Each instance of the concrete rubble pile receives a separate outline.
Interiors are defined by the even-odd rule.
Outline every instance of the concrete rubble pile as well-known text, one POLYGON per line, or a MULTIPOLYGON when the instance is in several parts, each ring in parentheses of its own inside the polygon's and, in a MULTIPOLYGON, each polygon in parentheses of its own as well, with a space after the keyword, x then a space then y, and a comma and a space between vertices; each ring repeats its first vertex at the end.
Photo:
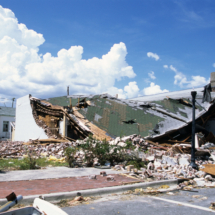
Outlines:
POLYGON ((187 180, 179 185, 179 188, 187 189, 187 190, 191 189, 196 186, 202 186, 215 187, 215 144, 209 142, 196 149, 195 156, 196 154, 196 162, 199 170, 194 169, 189 165, 191 161, 191 144, 180 144, 174 143, 170 148, 163 147, 158 144, 151 141, 146 140, 136 135, 131 136, 113 140, 109 143, 111 144, 120 145, 124 146, 126 141, 131 140, 133 144, 135 144, 141 151, 148 150, 147 153, 138 152, 140 157, 141 157, 143 161, 148 161, 148 164, 146 168, 142 168, 139 170, 135 169, 133 165, 125 166, 121 165, 117 165, 113 168, 116 170, 129 172, 129 175, 136 178, 143 179, 167 180, 170 179, 180 179, 187 180))
POLYGON ((54 143, 43 145, 39 144, 35 145, 24 145, 23 142, 15 141, 16 142, 8 141, 4 141, 0 143, 0 157, 5 158, 16 158, 23 157, 25 154, 26 156, 28 152, 32 152, 36 154, 34 155, 38 157, 40 156, 47 157, 51 156, 55 156, 58 158, 60 158, 64 156, 64 151, 67 147, 76 145, 72 142, 63 142, 58 144, 54 143))
MULTIPOLYGON (((134 134, 129 136, 123 137, 122 138, 118 137, 109 141, 109 145, 125 147, 129 141, 136 148, 133 150, 127 150, 128 154, 133 152, 140 158, 148 164, 146 168, 142 168, 139 170, 135 169, 133 165, 126 166, 126 163, 115 164, 114 169, 135 178, 142 180, 149 179, 158 180, 177 179, 179 178, 188 180, 179 185, 182 188, 188 189, 192 186, 215 186, 215 164, 215 145, 209 142, 203 144, 198 148, 196 148, 196 163, 200 170, 193 169, 190 165, 191 158, 190 151, 191 145, 175 143, 170 147, 165 147, 134 134), (208 165, 211 165, 212 171, 207 171, 208 165)), ((65 156, 64 151, 67 147, 80 145, 86 142, 87 138, 84 140, 79 140, 71 142, 54 143, 25 145, 23 142, 18 142, 4 141, 0 143, 0 158, 18 158, 26 156, 28 150, 35 152, 37 157, 48 157, 53 156, 59 159, 65 156)), ((84 156, 84 152, 78 151, 75 156, 76 162, 83 165, 84 156)))

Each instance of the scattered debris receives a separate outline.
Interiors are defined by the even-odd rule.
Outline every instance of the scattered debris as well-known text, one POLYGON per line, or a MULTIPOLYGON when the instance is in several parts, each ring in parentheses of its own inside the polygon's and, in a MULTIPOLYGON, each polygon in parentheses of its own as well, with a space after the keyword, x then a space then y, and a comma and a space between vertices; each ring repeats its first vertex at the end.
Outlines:
POLYGON ((211 202, 211 204, 209 208, 213 210, 215 210, 215 202, 211 202))
POLYGON ((104 177, 104 176, 108 176, 107 175, 105 171, 101 171, 103 172, 100 172, 100 175, 104 177))
POLYGON ((109 175, 106 177, 107 181, 114 181, 115 180, 114 176, 109 175))
POLYGON ((89 175, 88 178, 91 179, 96 179, 96 175, 89 175))

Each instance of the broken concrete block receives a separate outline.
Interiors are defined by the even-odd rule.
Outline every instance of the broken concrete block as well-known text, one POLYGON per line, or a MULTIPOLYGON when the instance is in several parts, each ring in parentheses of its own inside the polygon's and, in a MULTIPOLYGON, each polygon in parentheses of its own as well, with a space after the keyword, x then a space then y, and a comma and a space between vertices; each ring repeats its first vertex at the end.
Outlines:
POLYGON ((126 170, 129 172, 131 172, 132 169, 134 169, 134 165, 128 165, 127 167, 126 165, 126 170))
POLYGON ((84 201, 84 198, 81 196, 76 196, 74 199, 74 201, 84 201))
POLYGON ((187 178, 187 173, 182 169, 180 169, 175 173, 180 176, 180 175, 186 178, 187 178))
POLYGON ((201 148, 206 149, 213 147, 215 147, 215 144, 213 143, 207 142, 209 143, 205 143, 201 148))
POLYGON ((200 187, 205 185, 205 181, 204 178, 194 178, 193 180, 195 181, 197 186, 201 186, 200 187))
POLYGON ((108 177, 107 175, 107 181, 114 181, 114 176, 109 175, 108 177))
POLYGON ((155 155, 155 158, 158 159, 162 159, 162 157, 164 154, 164 152, 163 151, 159 151, 161 152, 157 152, 155 155))
POLYGON ((215 202, 211 202, 211 204, 209 208, 213 210, 215 210, 215 202))
POLYGON ((134 173, 129 173, 129 175, 133 177, 137 177, 138 176, 134 173))
POLYGON ((209 158, 214 161, 215 161, 215 155, 213 154, 211 154, 211 156, 209 158))
POLYGON ((96 179, 96 175, 89 175, 88 178, 91 179, 96 179))
POLYGON ((121 170, 121 166, 119 165, 115 165, 114 168, 116 170, 121 170))
POLYGON ((131 141, 135 144, 138 144, 140 140, 140 138, 136 137, 131 141))
POLYGON ((145 176, 147 172, 148 176, 148 177, 152 177, 152 171, 149 169, 148 169, 145 174, 145 176))
POLYGON ((150 170, 148 169, 153 170, 154 170, 154 164, 151 162, 149 162, 147 166, 147 170, 150 170))
POLYGON ((189 165, 189 162, 187 158, 183 157, 181 158, 179 158, 179 165, 189 165))
POLYGON ((140 168, 140 169, 144 174, 146 170, 146 168, 140 168))
POLYGON ((168 165, 174 166, 178 164, 177 159, 176 158, 163 155, 162 159, 162 163, 165 164, 170 164, 168 165))
POLYGON ((211 175, 206 175, 205 178, 207 181, 212 181, 213 179, 211 175))
POLYGON ((202 171, 199 171, 194 174, 199 178, 204 178, 206 174, 206 173, 202 171))
POLYGON ((127 144, 124 142, 119 142, 118 145, 122 147, 125 147, 127 144))
POLYGON ((155 160, 155 156, 154 155, 146 157, 147 160, 151 162, 155 160))
POLYGON ((107 175, 105 171, 101 171, 103 172, 100 172, 100 175, 104 177, 104 176, 108 176, 107 175))
POLYGON ((154 162, 154 168, 157 169, 162 169, 161 164, 161 162, 156 160, 154 162))
POLYGON ((123 137, 122 136, 121 141, 126 142, 127 141, 131 141, 132 137, 130 136, 125 136, 127 137, 123 137))

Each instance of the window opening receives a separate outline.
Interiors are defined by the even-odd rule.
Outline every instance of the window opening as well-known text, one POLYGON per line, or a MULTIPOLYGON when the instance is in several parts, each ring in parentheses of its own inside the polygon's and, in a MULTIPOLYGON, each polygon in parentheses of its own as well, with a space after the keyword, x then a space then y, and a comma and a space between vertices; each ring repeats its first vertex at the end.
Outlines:
POLYGON ((9 121, 3 121, 3 132, 8 132, 9 130, 9 121))

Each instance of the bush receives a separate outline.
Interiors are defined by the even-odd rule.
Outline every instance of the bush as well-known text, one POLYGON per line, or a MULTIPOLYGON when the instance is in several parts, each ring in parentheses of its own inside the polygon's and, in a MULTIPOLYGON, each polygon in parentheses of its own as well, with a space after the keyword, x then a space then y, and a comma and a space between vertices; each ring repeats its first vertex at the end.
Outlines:
POLYGON ((20 168, 21 170, 34 169, 38 169, 37 163, 37 159, 36 154, 34 151, 31 151, 26 149, 27 155, 27 157, 22 160, 24 161, 20 164, 20 168))
POLYGON ((94 160, 96 158, 97 158, 100 165, 104 165, 106 161, 109 161, 111 165, 115 165, 113 164, 116 163, 127 161, 131 161, 138 160, 137 156, 134 154, 128 154, 127 151, 128 149, 132 150, 135 148, 132 144, 131 142, 127 142, 125 147, 120 146, 110 145, 106 140, 106 139, 102 141, 97 140, 91 136, 89 137, 88 137, 87 141, 79 146, 79 149, 83 150, 83 151, 85 155, 85 160, 87 164, 88 167, 93 166, 94 160))
POLYGON ((76 148, 72 147, 68 147, 64 150, 64 154, 66 157, 66 159, 65 159, 68 164, 70 168, 74 166, 73 161, 74 163, 75 159, 74 157, 76 152, 76 148))

